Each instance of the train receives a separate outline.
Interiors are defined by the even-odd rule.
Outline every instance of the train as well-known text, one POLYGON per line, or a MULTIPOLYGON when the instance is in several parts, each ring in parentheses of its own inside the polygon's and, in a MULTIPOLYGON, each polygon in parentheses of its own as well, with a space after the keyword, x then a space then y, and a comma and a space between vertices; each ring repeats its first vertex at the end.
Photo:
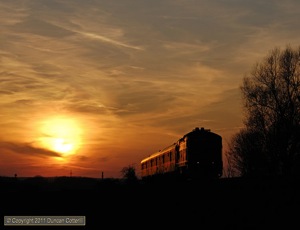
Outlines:
POLYGON ((222 148, 222 137, 208 129, 196 127, 196 128, 182 137, 174 143, 142 159, 140 163, 141 177, 142 180, 167 177, 170 178, 199 179, 204 178, 208 179, 221 177, 223 173, 222 148))

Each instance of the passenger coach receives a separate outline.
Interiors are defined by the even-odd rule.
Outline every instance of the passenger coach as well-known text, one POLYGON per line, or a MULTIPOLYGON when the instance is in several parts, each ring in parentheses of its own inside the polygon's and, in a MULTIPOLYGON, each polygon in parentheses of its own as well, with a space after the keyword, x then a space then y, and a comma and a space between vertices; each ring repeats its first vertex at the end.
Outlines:
POLYGON ((158 176, 164 176, 171 175, 194 179, 195 178, 218 178, 222 176, 223 169, 222 154, 222 137, 219 135, 210 131, 209 129, 199 128, 198 127, 186 134, 175 143, 145 158, 141 162, 141 175, 142 179, 151 178, 158 176))

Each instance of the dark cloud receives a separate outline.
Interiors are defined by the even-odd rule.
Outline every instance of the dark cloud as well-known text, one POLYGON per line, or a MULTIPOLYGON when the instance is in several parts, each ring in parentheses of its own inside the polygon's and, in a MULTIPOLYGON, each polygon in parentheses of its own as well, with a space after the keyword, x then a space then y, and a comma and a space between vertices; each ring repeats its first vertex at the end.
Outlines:
POLYGON ((61 157, 61 155, 59 153, 49 150, 42 148, 32 146, 30 143, 26 143, 10 142, 0 142, 0 148, 2 151, 6 151, 33 156, 46 156, 57 157, 61 157))

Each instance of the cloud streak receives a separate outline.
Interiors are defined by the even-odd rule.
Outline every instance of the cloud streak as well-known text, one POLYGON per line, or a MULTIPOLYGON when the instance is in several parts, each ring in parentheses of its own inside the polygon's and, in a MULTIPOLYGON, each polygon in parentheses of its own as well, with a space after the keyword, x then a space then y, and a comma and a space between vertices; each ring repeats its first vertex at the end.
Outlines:
POLYGON ((129 45, 115 40, 109 38, 104 36, 92 33, 87 32, 75 31, 76 32, 80 34, 89 38, 99 40, 104 42, 111 43, 111 44, 127 48, 129 48, 137 50, 143 50, 143 48, 136 46, 129 45))
POLYGON ((47 149, 36 147, 29 143, 25 143, 9 142, 0 142, 0 148, 5 152, 11 152, 26 155, 33 157, 36 156, 44 156, 57 157, 61 157, 61 154, 57 153, 58 152, 51 151, 47 149))

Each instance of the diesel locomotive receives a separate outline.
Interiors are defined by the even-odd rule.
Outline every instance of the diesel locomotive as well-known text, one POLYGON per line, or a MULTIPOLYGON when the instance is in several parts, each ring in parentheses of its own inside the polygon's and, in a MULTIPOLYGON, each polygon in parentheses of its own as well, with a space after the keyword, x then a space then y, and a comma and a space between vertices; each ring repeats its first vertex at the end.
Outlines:
POLYGON ((208 129, 200 128, 196 127, 194 130, 186 134, 175 143, 143 159, 140 164, 141 170, 141 178, 146 179, 158 177, 171 176, 189 179, 210 178, 218 178, 222 176, 223 169, 222 152, 222 136, 212 132, 208 129))

